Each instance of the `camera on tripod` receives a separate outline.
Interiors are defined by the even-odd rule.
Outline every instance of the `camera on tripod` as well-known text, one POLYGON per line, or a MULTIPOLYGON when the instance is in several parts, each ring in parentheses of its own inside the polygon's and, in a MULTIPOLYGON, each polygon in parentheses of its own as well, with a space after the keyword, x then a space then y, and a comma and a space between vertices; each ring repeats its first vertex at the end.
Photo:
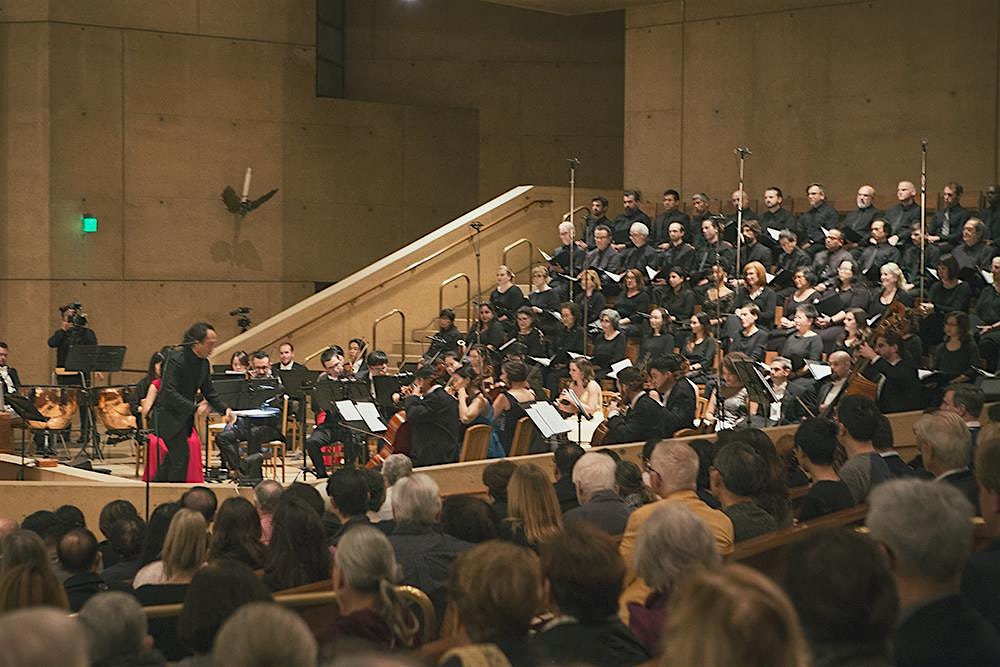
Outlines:
POLYGON ((87 314, 82 312, 82 305, 79 301, 66 304, 60 307, 60 312, 64 313, 68 310, 73 310, 73 315, 69 318, 70 323, 77 327, 86 327, 88 322, 87 318, 87 314))

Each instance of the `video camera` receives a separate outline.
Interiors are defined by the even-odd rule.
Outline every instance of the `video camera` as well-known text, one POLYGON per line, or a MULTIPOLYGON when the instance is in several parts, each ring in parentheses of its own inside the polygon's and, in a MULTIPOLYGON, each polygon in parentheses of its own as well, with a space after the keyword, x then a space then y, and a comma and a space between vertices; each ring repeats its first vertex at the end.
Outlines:
POLYGON ((76 327, 86 327, 88 322, 86 313, 82 312, 82 304, 79 301, 68 303, 58 308, 63 315, 68 310, 73 310, 74 312, 69 321, 76 327))

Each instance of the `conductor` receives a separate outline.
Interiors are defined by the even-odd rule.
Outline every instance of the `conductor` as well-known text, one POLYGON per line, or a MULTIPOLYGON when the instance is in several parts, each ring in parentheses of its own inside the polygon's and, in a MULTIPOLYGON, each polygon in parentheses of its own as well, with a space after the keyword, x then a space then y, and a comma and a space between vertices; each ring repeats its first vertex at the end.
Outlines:
POLYGON ((232 424, 236 418, 231 409, 222 402, 211 381, 208 359, 219 339, 212 325, 204 322, 199 322, 192 325, 184 335, 184 341, 180 348, 171 350, 163 364, 163 386, 160 398, 156 404, 156 430, 167 446, 167 457, 160 463, 155 481, 185 482, 189 456, 188 437, 193 427, 195 416, 203 416, 208 413, 210 405, 220 413, 224 412, 227 424, 232 424), (199 403, 195 402, 196 392, 200 389, 203 398, 199 403))

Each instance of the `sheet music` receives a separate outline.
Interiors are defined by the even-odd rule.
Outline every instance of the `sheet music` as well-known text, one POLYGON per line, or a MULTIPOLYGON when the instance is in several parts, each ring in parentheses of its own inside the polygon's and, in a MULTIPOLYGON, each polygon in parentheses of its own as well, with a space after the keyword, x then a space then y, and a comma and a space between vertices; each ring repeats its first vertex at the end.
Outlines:
POLYGON ((631 359, 626 358, 618 362, 613 363, 611 366, 611 370, 607 376, 612 378, 617 379, 617 373, 621 370, 625 368, 633 366, 631 359))
POLYGON ((825 237, 829 236, 829 230, 824 227, 821 226, 821 230, 824 236, 825 237))
POLYGON ((935 269, 930 267, 926 267, 927 272, 931 274, 935 279, 939 279, 939 277, 938 273, 935 269))
POLYGON ((387 426, 383 422, 377 408, 374 403, 368 402, 360 402, 356 404, 357 410, 364 420, 369 431, 376 432, 383 432, 387 430, 387 426))
POLYGON ((776 241, 779 240, 780 235, 780 231, 772 228, 767 228, 767 231, 771 238, 776 241))
POLYGON ((936 371, 929 370, 925 369, 917 369, 918 379, 922 380, 936 373, 936 371))
POLYGON ((566 433, 572 430, 570 426, 552 405, 546 402, 537 402, 530 405, 526 408, 526 412, 533 422, 539 429, 544 437, 548 438, 557 433, 566 433))
POLYGON ((588 360, 592 358, 588 356, 583 354, 576 353, 571 351, 567 351, 567 353, 570 357, 572 359, 577 359, 582 358, 588 360))
POLYGON ((660 273, 648 266, 645 267, 650 280, 652 280, 660 273))
POLYGON ((545 367, 549 367, 552 361, 551 358, 529 357, 531 359, 545 367))
POLYGON ((765 272, 766 282, 766 284, 770 284, 773 280, 775 276, 776 275, 765 272))
POLYGON ((831 375, 833 371, 829 365, 810 361, 807 361, 806 364, 810 372, 816 380, 821 380, 831 375))
POLYGON ((990 285, 994 284, 993 274, 989 271, 981 270, 981 273, 986 283, 990 285))
POLYGON ((540 249, 538 249, 543 258, 548 262, 552 262, 553 258, 554 257, 550 255, 544 251, 540 249))
POLYGON ((606 270, 602 270, 606 275, 616 282, 620 282, 623 274, 617 274, 610 272, 606 270))
POLYGON ((335 404, 342 417, 345 421, 364 421, 362 416, 352 401, 348 400, 335 401, 335 404))

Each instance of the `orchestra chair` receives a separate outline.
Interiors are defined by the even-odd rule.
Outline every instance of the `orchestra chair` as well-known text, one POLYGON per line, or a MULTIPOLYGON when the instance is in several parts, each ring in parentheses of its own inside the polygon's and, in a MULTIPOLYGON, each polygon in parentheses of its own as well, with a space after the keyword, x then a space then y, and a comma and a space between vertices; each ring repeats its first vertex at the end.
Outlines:
POLYGON ((486 459, 491 431, 491 426, 484 424, 478 424, 469 427, 466 429, 459 457, 459 462, 482 460, 486 459))
POLYGON ((531 442, 533 435, 534 426, 529 417, 522 417, 517 422, 515 428, 510 451, 508 456, 513 457, 527 455, 529 452, 531 442))
POLYGON ((289 398, 287 394, 283 398, 281 415, 282 433, 286 441, 278 440, 269 441, 266 446, 271 449, 271 456, 264 459, 264 469, 270 471, 273 479, 277 479, 277 473, 279 466, 281 470, 281 480, 283 484, 286 479, 286 446, 288 435, 288 408, 289 398))

